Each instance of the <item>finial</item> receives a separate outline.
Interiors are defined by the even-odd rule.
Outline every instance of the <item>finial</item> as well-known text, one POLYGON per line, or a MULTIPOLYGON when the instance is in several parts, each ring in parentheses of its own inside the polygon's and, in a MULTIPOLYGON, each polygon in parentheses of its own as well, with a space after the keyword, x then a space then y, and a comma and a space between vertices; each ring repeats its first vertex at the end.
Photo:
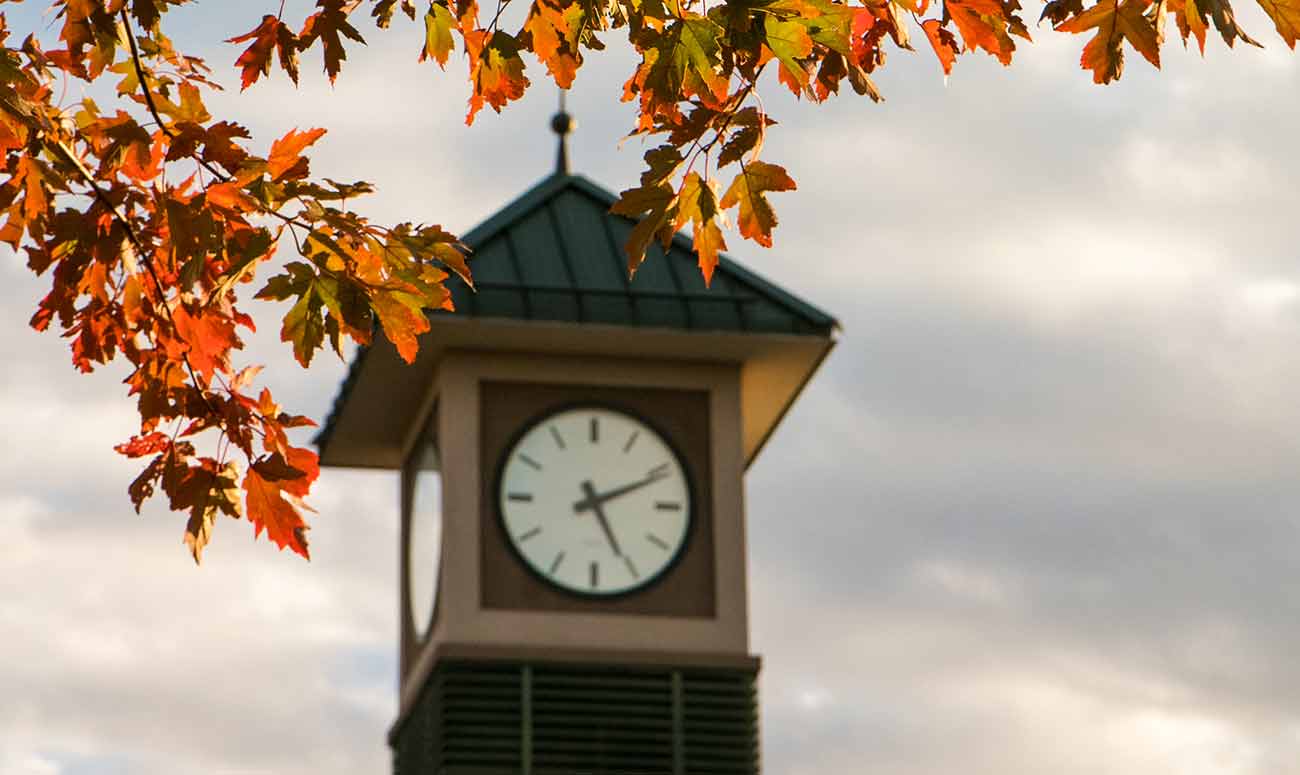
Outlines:
POLYGON ((556 165, 556 174, 567 175, 569 171, 567 144, 567 137, 578 124, 565 110, 565 97, 567 90, 561 89, 559 93, 559 110, 553 117, 551 121, 551 128, 559 137, 556 165))

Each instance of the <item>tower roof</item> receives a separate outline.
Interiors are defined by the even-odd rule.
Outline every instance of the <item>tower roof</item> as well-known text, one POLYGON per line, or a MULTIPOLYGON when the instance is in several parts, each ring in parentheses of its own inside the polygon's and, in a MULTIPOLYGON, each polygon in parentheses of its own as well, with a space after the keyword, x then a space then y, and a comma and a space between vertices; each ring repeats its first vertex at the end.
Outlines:
POLYGON ((457 315, 675 328, 679 329, 829 335, 838 326, 832 317, 722 255, 709 287, 705 286, 689 236, 677 233, 666 252, 655 242, 643 263, 629 281, 624 245, 635 222, 607 212, 618 197, 579 175, 552 175, 465 235, 464 240, 473 250, 471 263, 477 294, 457 278, 450 282, 457 315))
POLYGON ((832 346, 836 319, 722 255, 709 287, 705 286, 689 236, 677 233, 666 251, 655 242, 633 278, 627 278, 624 244, 635 222, 607 211, 618 197, 581 176, 555 173, 464 235, 476 289, 454 276, 447 281, 456 311, 431 313, 432 330, 422 336, 416 364, 403 367, 392 345, 380 336, 372 347, 359 349, 316 441, 325 465, 400 467, 401 443, 409 435, 412 407, 419 404, 442 352, 456 348, 550 352, 555 354, 649 357, 735 363, 749 370, 746 427, 746 458, 751 460, 832 346))

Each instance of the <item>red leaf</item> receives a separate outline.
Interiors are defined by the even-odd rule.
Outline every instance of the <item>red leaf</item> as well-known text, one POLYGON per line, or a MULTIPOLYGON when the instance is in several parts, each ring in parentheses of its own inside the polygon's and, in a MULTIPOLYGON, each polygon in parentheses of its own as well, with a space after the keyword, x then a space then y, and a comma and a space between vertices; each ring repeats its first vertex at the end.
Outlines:
POLYGON ((250 32, 227 40, 230 43, 239 43, 251 40, 251 44, 238 58, 235 64, 242 69, 241 77, 242 85, 241 90, 246 89, 258 80, 260 76, 268 74, 272 56, 280 29, 284 25, 277 17, 269 14, 264 16, 262 22, 250 32))

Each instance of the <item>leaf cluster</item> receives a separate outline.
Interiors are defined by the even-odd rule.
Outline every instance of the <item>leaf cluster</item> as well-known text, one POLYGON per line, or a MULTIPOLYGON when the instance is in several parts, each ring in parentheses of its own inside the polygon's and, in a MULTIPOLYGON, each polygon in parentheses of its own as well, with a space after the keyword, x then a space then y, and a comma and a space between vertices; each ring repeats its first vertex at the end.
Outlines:
MULTIPOLYGON (((48 0, 58 47, 45 49, 32 33, 15 42, 0 10, 0 241, 25 252, 30 270, 51 280, 30 322, 38 330, 58 330, 69 342, 74 367, 86 372, 120 357, 131 365, 126 389, 138 404, 140 431, 116 449, 145 466, 128 490, 136 509, 159 492, 172 509, 188 514, 185 541, 197 562, 220 514, 246 519, 278 545, 307 556, 306 497, 319 472, 315 453, 290 443, 289 431, 312 421, 282 410, 267 389, 257 387, 258 367, 235 363, 244 332, 255 328, 245 306, 251 298, 278 303, 284 310, 280 334, 303 367, 326 345, 341 355, 345 338, 366 346, 380 330, 409 362, 432 311, 452 305, 444 282, 454 273, 473 286, 465 246, 437 225, 375 225, 349 208, 371 185, 313 176, 308 153, 325 129, 291 129, 265 147, 237 122, 211 116, 203 97, 219 87, 206 62, 178 51, 162 30, 169 10, 197 0, 48 0), (66 80, 115 81, 115 103, 106 109, 89 99, 63 101, 66 80), (286 245, 294 255, 281 263, 276 254, 286 245)), ((639 185, 624 190, 612 211, 638 220, 625 247, 632 273, 653 246, 689 225, 705 281, 712 277, 731 217, 741 236, 770 247, 778 220, 768 195, 797 188, 786 169, 761 157, 767 131, 777 124, 760 99, 764 73, 798 97, 818 104, 840 93, 842 85, 875 102, 884 98, 874 79, 892 48, 911 52, 918 29, 946 78, 960 55, 982 51, 1007 66, 1030 33, 1014 0, 531 0, 518 30, 505 27, 507 0, 480 9, 479 0, 318 0, 300 19, 284 19, 284 3, 230 42, 242 90, 279 71, 297 84, 303 57, 318 49, 324 74, 332 82, 342 73, 349 47, 365 44, 363 18, 382 31, 400 19, 424 26, 417 57, 445 69, 458 51, 467 65, 469 124, 485 106, 499 112, 529 88, 528 60, 534 60, 561 89, 573 85, 588 52, 602 50, 611 35, 624 35, 638 58, 621 95, 638 110, 628 136, 648 141, 639 185)), ((1047 0, 1038 19, 1056 31, 1089 35, 1080 62, 1098 84, 1117 80, 1129 47, 1157 67, 1170 17, 1182 41, 1203 50, 1211 26, 1228 44, 1260 45, 1238 26, 1229 0, 1047 0)), ((1300 36, 1300 0, 1257 0, 1290 49, 1300 36)))

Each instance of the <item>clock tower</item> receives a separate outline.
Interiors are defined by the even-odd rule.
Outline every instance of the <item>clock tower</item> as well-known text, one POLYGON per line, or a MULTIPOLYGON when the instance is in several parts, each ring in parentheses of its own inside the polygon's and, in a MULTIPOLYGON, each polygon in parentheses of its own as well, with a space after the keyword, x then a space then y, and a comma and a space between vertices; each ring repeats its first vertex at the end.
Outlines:
POLYGON ((382 336, 355 359, 318 440, 323 464, 401 471, 399 709, 389 737, 397 775, 751 775, 760 772, 756 680, 760 664, 749 648, 743 473, 833 345, 837 323, 826 314, 724 257, 706 289, 688 238, 678 235, 666 252, 656 245, 630 281, 622 248, 634 223, 607 212, 615 197, 584 178, 560 170, 467 234, 476 289, 451 279, 455 313, 433 313, 415 364, 406 367, 382 336))

